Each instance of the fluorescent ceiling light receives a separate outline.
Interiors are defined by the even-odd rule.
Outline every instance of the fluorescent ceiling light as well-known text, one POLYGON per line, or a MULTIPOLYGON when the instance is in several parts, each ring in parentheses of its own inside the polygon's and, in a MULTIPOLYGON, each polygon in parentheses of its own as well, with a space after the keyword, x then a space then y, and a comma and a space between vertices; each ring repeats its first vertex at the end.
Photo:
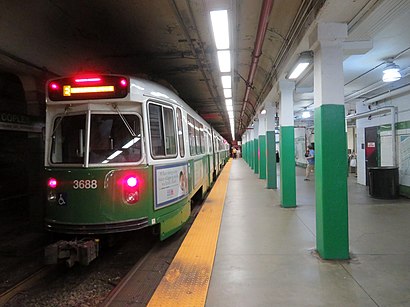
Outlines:
POLYGON ((232 99, 225 99, 225 102, 226 106, 231 106, 231 108, 233 104, 232 103, 232 99))
POLYGON ((311 116, 309 111, 304 111, 302 114, 302 118, 309 118, 311 116))
POLYGON ((212 27, 214 35, 216 47, 218 50, 221 49, 229 49, 229 36, 228 15, 227 10, 221 10, 217 11, 210 11, 212 27))
POLYGON ((233 111, 228 111, 228 115, 230 119, 234 119, 233 111))
POLYGON ((232 88, 231 83, 231 76, 223 76, 221 77, 222 83, 223 88, 232 88))
POLYGON ((309 63, 299 63, 296 67, 292 72, 288 78, 291 79, 297 79, 304 70, 308 67, 309 63))
POLYGON ((400 68, 399 66, 391 62, 392 63, 388 63, 386 67, 383 71, 383 76, 382 78, 383 82, 391 82, 396 81, 401 79, 400 68))
POLYGON ((266 109, 263 109, 260 113, 263 115, 267 113, 266 109))
POLYGON ((227 112, 228 111, 233 111, 233 107, 231 104, 230 106, 226 105, 227 112))
POLYGON ((232 71, 231 70, 231 69, 230 50, 224 50, 222 51, 217 51, 218 60, 219 64, 220 72, 224 73, 232 71))
POLYGON ((290 79, 297 79, 302 73, 312 62, 312 54, 310 51, 306 51, 301 53, 290 74, 287 78, 290 79))
POLYGON ((232 89, 228 88, 227 89, 223 89, 225 98, 231 98, 232 96, 232 89))

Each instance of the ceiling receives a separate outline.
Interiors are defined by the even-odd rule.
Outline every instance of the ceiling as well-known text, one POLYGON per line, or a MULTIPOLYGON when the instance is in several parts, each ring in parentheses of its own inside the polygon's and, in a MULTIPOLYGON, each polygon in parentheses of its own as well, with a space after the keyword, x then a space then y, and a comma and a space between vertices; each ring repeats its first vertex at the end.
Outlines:
MULTIPOLYGON (((13 72, 19 75, 30 75, 42 80, 59 75, 68 75, 86 72, 104 72, 128 74, 146 77, 170 86, 195 110, 212 125, 228 140, 232 140, 216 56, 216 50, 211 30, 209 10, 227 9, 229 13, 232 47, 232 60, 233 94, 235 121, 235 138, 239 140, 243 132, 264 104, 277 101, 279 96, 277 81, 284 76, 300 52, 309 50, 308 37, 317 22, 346 22, 349 28, 349 41, 370 41, 373 47, 351 55, 347 51, 344 63, 346 108, 354 109, 356 103, 409 83, 409 76, 393 84, 384 84, 380 80, 386 58, 394 58, 396 64, 400 65, 403 74, 407 76, 410 63, 410 0, 269 0, 118 0, 114 1, 104 0, 48 0, 22 1, 2 0, 0 4, 0 70, 13 72)), ((313 68, 296 82, 295 116, 298 120, 301 111, 313 108, 313 68)))

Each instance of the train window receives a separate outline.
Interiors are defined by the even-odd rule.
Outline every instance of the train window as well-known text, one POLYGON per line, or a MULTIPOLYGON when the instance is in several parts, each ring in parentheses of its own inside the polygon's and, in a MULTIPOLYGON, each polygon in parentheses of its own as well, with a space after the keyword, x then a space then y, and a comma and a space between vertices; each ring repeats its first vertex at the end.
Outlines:
POLYGON ((201 153, 201 145, 200 130, 200 126, 202 126, 198 121, 194 120, 195 124, 195 131, 196 149, 196 153, 199 154, 201 153))
POLYGON ((164 107, 163 110, 164 122, 165 134, 166 138, 165 147, 166 151, 166 155, 170 155, 175 156, 176 154, 176 136, 174 122, 175 124, 173 109, 164 107))
POLYGON ((149 103, 149 120, 150 126, 151 144, 151 148, 153 157, 176 156, 176 136, 174 122, 174 118, 173 109, 162 106, 155 104, 149 103))
POLYGON ((209 145, 208 149, 208 153, 212 153, 213 149, 212 151, 212 138, 211 133, 208 129, 208 147, 209 145))
POLYGON ((188 130, 189 140, 190 152, 191 156, 194 155, 196 155, 197 152, 196 151, 195 132, 195 127, 194 122, 195 120, 189 115, 187 116, 188 120, 188 130))
POLYGON ((200 124, 200 137, 201 149, 201 153, 205 153, 205 136, 204 129, 202 124, 200 124))
POLYGON ((180 156, 183 157, 185 156, 184 139, 183 133, 182 114, 181 109, 177 108, 177 120, 178 138, 178 142, 179 146, 180 156))
POLYGON ((112 163, 135 162, 139 161, 142 156, 141 136, 140 125, 140 118, 136 115, 126 114, 122 115, 122 119, 118 114, 92 114, 91 117, 90 144, 90 150, 89 159, 90 163, 105 164, 112 163))
POLYGON ((54 123, 53 132, 51 137, 52 141, 51 154, 50 158, 52 163, 77 164, 82 164, 84 160, 85 136, 84 132, 85 130, 86 114, 81 115, 65 116, 57 117, 54 123))

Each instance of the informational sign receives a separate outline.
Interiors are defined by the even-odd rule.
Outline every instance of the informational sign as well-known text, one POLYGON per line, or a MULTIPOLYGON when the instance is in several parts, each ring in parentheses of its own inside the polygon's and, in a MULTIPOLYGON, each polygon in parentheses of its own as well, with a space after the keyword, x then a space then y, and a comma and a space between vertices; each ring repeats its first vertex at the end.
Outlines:
POLYGON ((410 135, 402 135, 401 137, 400 135, 399 149, 400 147, 399 154, 399 164, 400 180, 400 184, 404 185, 408 187, 410 186, 410 135))
POLYGON ((25 115, 17 114, 6 113, 2 112, 0 115, 0 130, 16 131, 20 131, 31 132, 41 133, 44 126, 44 122, 42 122, 39 118, 25 115))
POLYGON ((371 148, 375 148, 376 146, 375 142, 368 142, 367 145, 367 147, 371 148))
POLYGON ((176 202, 185 197, 188 193, 188 166, 185 162, 184 164, 175 164, 163 166, 159 166, 155 167, 154 173, 155 191, 155 209, 159 209, 170 205, 176 202))

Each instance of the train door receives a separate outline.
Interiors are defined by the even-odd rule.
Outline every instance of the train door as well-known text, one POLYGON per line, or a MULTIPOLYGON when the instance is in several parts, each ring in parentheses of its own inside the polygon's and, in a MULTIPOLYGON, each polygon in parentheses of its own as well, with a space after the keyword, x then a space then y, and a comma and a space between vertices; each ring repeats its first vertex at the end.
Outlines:
POLYGON ((379 144, 378 131, 378 127, 367 127, 369 128, 365 128, 365 156, 366 178, 366 185, 368 185, 368 168, 371 167, 375 167, 379 166, 379 144))

